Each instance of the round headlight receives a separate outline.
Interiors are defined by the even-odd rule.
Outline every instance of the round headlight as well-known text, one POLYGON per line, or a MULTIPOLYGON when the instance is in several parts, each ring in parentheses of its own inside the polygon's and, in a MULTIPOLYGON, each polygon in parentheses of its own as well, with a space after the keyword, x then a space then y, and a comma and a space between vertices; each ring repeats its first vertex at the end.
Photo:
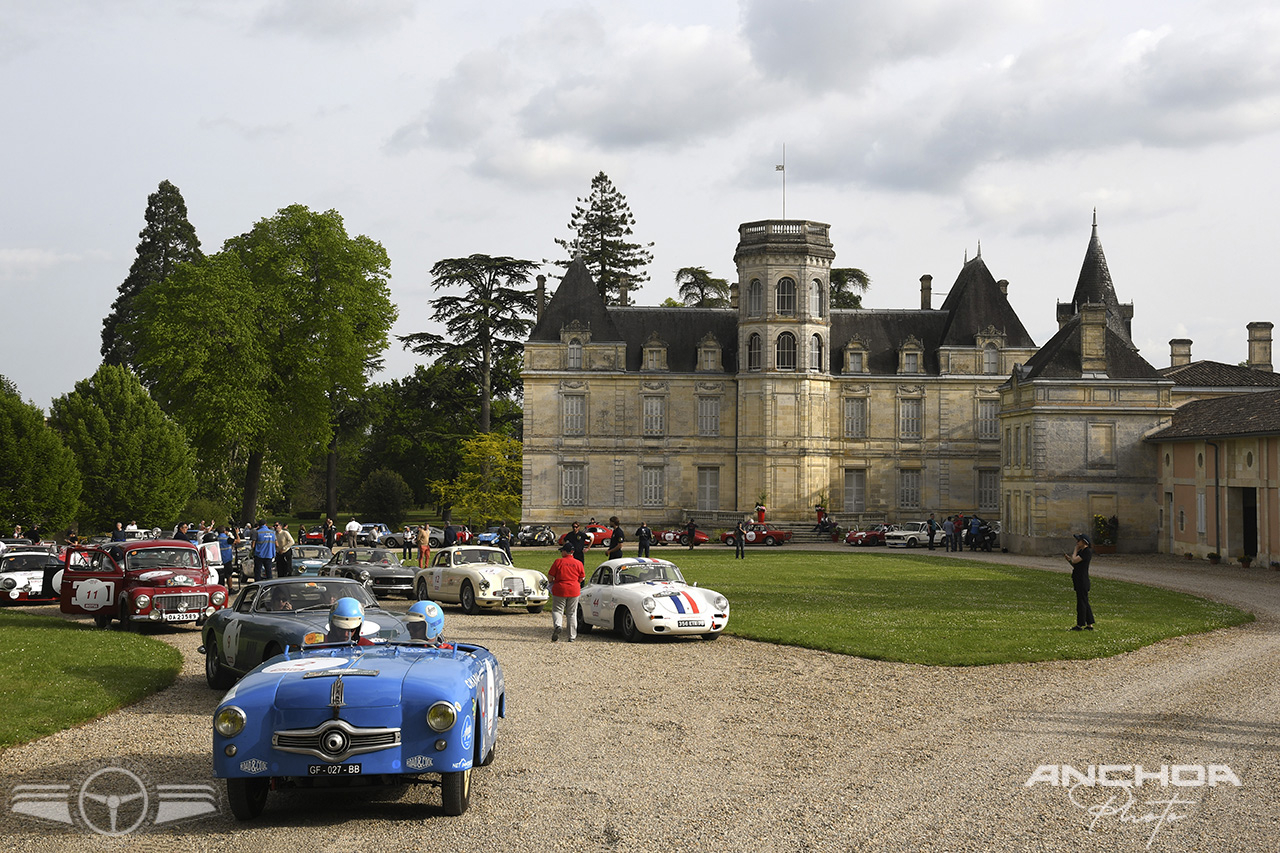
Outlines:
POLYGON ((224 603, 226 596, 221 590, 213 592, 212 599, 213 603, 220 606, 224 603))
POLYGON ((455 724, 457 715, 453 705, 443 700, 432 705, 428 710, 426 720, 429 726, 436 732, 443 732, 448 730, 455 724))
POLYGON ((359 577, 360 581, 367 584, 371 582, 371 577, 370 573, 366 570, 361 570, 359 577))
POLYGON ((642 602, 642 606, 645 611, 651 613, 656 609, 656 603, 654 599, 650 597, 646 597, 642 602))
POLYGON ((491 585, 487 579, 481 579, 479 582, 480 589, 483 591, 487 591, 491 585))
POLYGON ((239 734, 244 729, 247 719, 244 711, 235 706, 226 706, 218 711, 214 720, 214 726, 217 733, 224 737, 233 737, 239 734))
POLYGON ((715 597, 713 602, 716 609, 723 611, 728 609, 729 603, 725 596, 717 594, 715 597))
POLYGON ((134 608, 135 610, 140 611, 146 609, 150 603, 150 597, 145 594, 138 594, 133 598, 134 608))
POLYGON ((16 579, 10 577, 6 577, 0 580, 0 589, 9 590, 16 588, 17 584, 16 579))
POLYGON ((545 590, 549 589, 549 581, 547 578, 543 577, 539 582, 540 589, 545 590))

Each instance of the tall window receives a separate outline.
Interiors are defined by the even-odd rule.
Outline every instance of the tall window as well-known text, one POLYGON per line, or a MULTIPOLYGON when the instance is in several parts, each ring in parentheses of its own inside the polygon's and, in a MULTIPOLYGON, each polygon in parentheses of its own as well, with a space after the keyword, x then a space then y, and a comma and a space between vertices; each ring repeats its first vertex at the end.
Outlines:
POLYGON ((919 373, 919 354, 914 352, 904 353, 904 373, 919 373))
POLYGON ((999 471, 983 469, 978 471, 978 489, 977 500, 979 509, 993 511, 999 508, 999 471))
POLYGON ((978 438, 985 440, 999 440, 999 421, 998 417, 999 401, 995 400, 978 400, 978 438))
POLYGON ((1022 436, 1022 428, 1019 426, 1014 428, 1013 433, 1014 442, 1012 456, 1012 465, 1021 467, 1022 461, 1021 440, 1022 436))
POLYGON ((701 369, 705 371, 717 371, 721 369, 721 358, 719 349, 711 347, 706 347, 701 350, 701 369))
POLYGON ((844 512, 866 512, 866 469, 845 469, 844 486, 844 512))
POLYGON ((921 422, 922 400, 918 398, 907 398, 900 400, 900 423, 899 438, 904 439, 919 439, 921 435, 921 422))
POLYGON ((848 352, 848 373, 861 373, 865 372, 864 357, 864 353, 860 352, 848 352))
POLYGON ((721 398, 717 396, 698 397, 698 435, 705 437, 714 437, 720 435, 720 416, 721 398))
POLYGON ((796 314, 796 289, 794 281, 789 278, 783 278, 777 283, 776 314, 788 316, 796 314))
POLYGON ((705 512, 711 512, 720 510, 719 487, 719 477, 720 469, 716 467, 699 467, 697 474, 698 479, 697 510, 705 512))
POLYGON ((900 487, 899 494, 899 504, 902 509, 918 509, 921 504, 920 488, 921 484, 921 471, 917 469, 900 470, 899 483, 900 487))
POLYGON ((583 506, 585 502, 585 465, 579 464, 565 464, 561 469, 562 487, 562 505, 567 506, 583 506))
POLYGON ((573 369, 580 369, 582 365, 583 348, 580 340, 574 339, 568 343, 567 364, 568 368, 573 369))
POLYGON ((846 398, 844 402, 844 437, 849 438, 867 438, 867 398, 846 398))
POLYGON ((753 279, 748 286, 748 312, 749 316, 760 316, 763 312, 763 287, 760 279, 753 279))
POLYGON ((823 317, 823 290, 822 281, 815 279, 810 282, 809 291, 809 312, 812 317, 823 317))
POLYGON ((983 353, 983 372, 989 375, 993 375, 999 373, 999 352, 996 346, 989 342, 984 348, 983 353))
POLYGON ((659 437, 665 435, 665 408, 666 398, 661 396, 644 396, 643 401, 643 432, 646 437, 659 437))
POLYGON ((662 350, 655 348, 649 348, 645 350, 645 370, 663 370, 662 350))
POLYGON ((562 431, 565 436, 579 436, 585 434, 585 397, 581 395, 567 395, 562 398, 562 431))
POLYGON ((748 344, 748 370, 757 371, 761 369, 762 355, 762 340, 760 334, 752 334, 749 339, 748 344))
POLYGON ((819 372, 823 370, 823 342, 820 335, 814 334, 811 339, 809 370, 819 372))
POLYGON ((796 338, 789 332, 784 332, 778 336, 776 343, 776 351, 775 366, 777 370, 796 370, 796 338))
POLYGON ((1033 462, 1032 443, 1032 425, 1028 424, 1025 428, 1026 432, 1024 446, 1024 463, 1025 467, 1031 467, 1033 462))
POLYGON ((664 472, 661 466, 641 466, 641 506, 655 508, 664 506, 664 472))

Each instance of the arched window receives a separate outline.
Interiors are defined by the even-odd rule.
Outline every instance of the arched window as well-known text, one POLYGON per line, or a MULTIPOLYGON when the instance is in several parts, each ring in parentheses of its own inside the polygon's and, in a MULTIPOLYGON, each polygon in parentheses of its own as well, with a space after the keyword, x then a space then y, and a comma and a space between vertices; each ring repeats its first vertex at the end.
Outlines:
POLYGON ((823 342, 820 335, 814 334, 811 339, 809 370, 821 372, 824 369, 823 364, 823 342))
POLYGON ((573 369, 580 369, 582 366, 582 360, 583 350, 582 343, 577 339, 573 339, 568 343, 567 364, 568 368, 573 369))
POLYGON ((824 314, 823 286, 821 280, 815 279, 810 282, 809 295, 810 301, 809 312, 812 317, 822 317, 824 314))
POLYGON ((789 278, 782 278, 777 284, 776 307, 776 314, 790 316, 796 314, 796 290, 794 281, 789 278))
POLYGON ((760 316, 763 312, 763 287, 759 279, 752 279, 748 287, 748 312, 749 316, 760 316))
POLYGON ((983 354, 983 370, 984 374, 993 375, 999 373, 999 352, 995 344, 989 343, 984 347, 983 354))
POLYGON ((762 353, 762 342, 759 334, 752 334, 748 343, 748 370, 757 371, 761 369, 762 353))
POLYGON ((776 341, 775 366, 777 370, 796 370, 796 338, 789 332, 784 332, 778 336, 776 341))

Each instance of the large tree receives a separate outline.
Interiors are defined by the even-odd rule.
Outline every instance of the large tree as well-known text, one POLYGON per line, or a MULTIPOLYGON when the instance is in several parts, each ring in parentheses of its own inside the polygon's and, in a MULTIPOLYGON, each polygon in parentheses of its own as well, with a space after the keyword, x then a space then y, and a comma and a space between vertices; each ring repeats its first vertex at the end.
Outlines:
POLYGON ((203 457, 213 453, 238 454, 245 464, 241 518, 257 515, 260 474, 267 455, 290 472, 301 471, 330 445, 337 416, 335 400, 358 399, 386 346, 389 329, 398 314, 388 291, 389 260, 382 245, 365 236, 349 237, 337 211, 317 213, 295 204, 256 224, 251 231, 228 240, 220 253, 203 261, 182 266, 161 285, 150 288, 137 302, 138 317, 132 325, 138 336, 139 373, 157 401, 186 428, 203 457))
POLYGON ((861 309, 861 296, 869 289, 870 279, 865 272, 857 268, 833 268, 830 272, 830 308, 861 309))
POLYGON ((108 530, 115 521, 145 519, 146 523, 164 525, 176 520, 195 492, 194 458, 183 430, 152 400, 135 375, 121 366, 103 364, 93 376, 76 384, 74 391, 53 401, 49 422, 76 456, 82 477, 80 520, 83 530, 108 530))
POLYGON ((162 180, 157 191, 148 197, 144 226, 132 265, 126 278, 118 288, 118 294, 103 322, 101 354, 105 363, 135 367, 135 344, 124 330, 133 318, 137 296, 148 288, 162 281, 182 263, 198 260, 202 255, 196 232, 188 220, 185 202, 178 188, 167 180, 162 180))
POLYGON ((601 171, 592 181, 590 195, 586 199, 579 197, 568 227, 575 235, 569 239, 555 239, 556 243, 569 252, 571 258, 555 262, 558 266, 566 267, 576 258, 582 259, 596 282, 602 297, 610 304, 622 304, 621 292, 624 286, 629 291, 634 291, 650 276, 643 270, 652 260, 651 243, 645 244, 630 242, 635 221, 624 195, 618 191, 605 173, 601 171))
POLYGON ((47 530, 62 529, 74 519, 79 503, 81 480, 74 455, 57 433, 46 424, 43 412, 36 406, 23 402, 12 383, 0 376, 0 438, 0 528, 11 532, 15 523, 27 528, 37 525, 47 530))
POLYGON ((432 271, 434 289, 460 288, 462 293, 439 296, 433 302, 432 319, 445 325, 447 336, 424 332, 399 337, 405 346, 420 355, 439 356, 445 363, 464 366, 474 375, 479 391, 479 432, 490 433, 492 402, 495 390, 495 365, 518 358, 532 325, 532 316, 536 310, 534 294, 528 289, 529 277, 539 267, 534 261, 474 254, 464 258, 444 259, 434 264, 432 271))
POLYGON ((712 277, 709 271, 702 267, 685 267, 677 271, 675 278, 679 294, 685 306, 705 308, 723 308, 730 306, 730 288, 726 279, 712 277))
POLYGON ((518 521, 521 515, 522 485, 522 444, 515 439, 493 434, 478 434, 462 442, 459 451, 462 469, 451 482, 437 481, 431 485, 454 510, 465 519, 483 522, 502 520, 518 521))

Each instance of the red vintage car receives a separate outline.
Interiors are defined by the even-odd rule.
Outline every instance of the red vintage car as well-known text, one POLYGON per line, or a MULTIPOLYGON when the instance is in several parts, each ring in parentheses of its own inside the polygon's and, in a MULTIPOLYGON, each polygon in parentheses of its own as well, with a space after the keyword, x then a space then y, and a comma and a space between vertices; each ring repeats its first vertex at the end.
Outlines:
MULTIPOLYGON (((599 525, 588 525, 582 529, 588 534, 588 546, 598 546, 607 548, 609 546, 612 529, 599 525)), ((566 538, 571 531, 567 531, 559 537, 558 544, 564 544, 566 538)))
POLYGON ((895 527, 889 524, 877 524, 862 530, 853 530, 845 538, 846 544, 853 546, 868 546, 885 545, 885 535, 895 527))
MULTIPOLYGON (((655 532, 654 543, 658 545, 679 545, 687 547, 689 543, 687 528, 675 528, 655 532)), ((700 530, 695 530, 693 544, 697 546, 710 541, 710 537, 700 530)))
POLYGON ((127 629, 162 623, 203 623, 210 616, 227 605, 228 595, 226 587, 210 581, 210 571, 198 547, 184 540, 144 540, 68 548, 58 584, 62 613, 92 616, 99 627, 107 627, 113 619, 119 619, 127 629))
MULTIPOLYGON (((766 523, 750 523, 745 534, 745 545, 779 545, 790 540, 793 536, 790 531, 781 530, 766 523)), ((721 539, 724 544, 731 546, 736 544, 737 533, 736 529, 727 531, 721 535, 721 539)))

